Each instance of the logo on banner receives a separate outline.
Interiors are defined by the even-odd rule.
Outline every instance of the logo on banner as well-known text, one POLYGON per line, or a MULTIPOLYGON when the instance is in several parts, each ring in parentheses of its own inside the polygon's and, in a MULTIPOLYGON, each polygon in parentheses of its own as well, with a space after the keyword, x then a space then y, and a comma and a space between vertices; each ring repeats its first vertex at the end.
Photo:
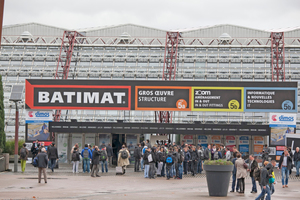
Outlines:
POLYGON ((276 125, 296 125, 296 114, 290 114, 274 113, 270 113, 269 124, 276 125))
POLYGON ((33 116, 34 118, 33 113, 31 110, 29 113, 28 111, 28 115, 31 119, 33 116))

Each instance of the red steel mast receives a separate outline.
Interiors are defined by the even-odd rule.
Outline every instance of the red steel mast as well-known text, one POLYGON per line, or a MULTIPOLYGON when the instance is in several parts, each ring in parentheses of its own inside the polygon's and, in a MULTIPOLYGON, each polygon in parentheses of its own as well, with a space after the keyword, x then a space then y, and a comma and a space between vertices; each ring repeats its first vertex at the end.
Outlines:
POLYGON ((277 81, 278 83, 281 79, 281 81, 285 81, 285 57, 284 32, 272 32, 271 35, 271 57, 272 77, 272 81, 277 81))

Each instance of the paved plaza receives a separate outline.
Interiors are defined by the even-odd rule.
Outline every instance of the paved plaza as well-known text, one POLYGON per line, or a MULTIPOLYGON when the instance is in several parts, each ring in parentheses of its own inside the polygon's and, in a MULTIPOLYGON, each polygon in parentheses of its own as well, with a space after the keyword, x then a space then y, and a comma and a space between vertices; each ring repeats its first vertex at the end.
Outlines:
MULTIPOLYGON (((46 185, 42 179, 42 183, 38 184, 37 175, 37 169, 28 164, 25 173, 4 172, 0 173, 0 199, 131 199, 137 199, 141 200, 148 199, 222 199, 255 199, 259 194, 250 194, 251 186, 251 182, 249 178, 246 179, 245 194, 229 193, 227 197, 209 197, 205 174, 195 177, 186 176, 181 180, 169 179, 159 177, 155 179, 147 179, 143 178, 143 172, 133 172, 132 168, 127 169, 127 173, 122 176, 116 176, 113 168, 109 168, 110 173, 100 173, 101 177, 97 178, 93 178, 87 173, 72 174, 71 169, 71 165, 66 164, 61 166, 53 173, 48 168, 48 182, 46 185)), ((277 180, 279 184, 275 186, 276 192, 272 195, 272 199, 278 200, 291 199, 299 199, 300 193, 300 179, 293 176, 291 176, 288 188, 282 188, 279 174, 277 174, 277 180)), ((13 165, 9 166, 13 169, 13 165)))

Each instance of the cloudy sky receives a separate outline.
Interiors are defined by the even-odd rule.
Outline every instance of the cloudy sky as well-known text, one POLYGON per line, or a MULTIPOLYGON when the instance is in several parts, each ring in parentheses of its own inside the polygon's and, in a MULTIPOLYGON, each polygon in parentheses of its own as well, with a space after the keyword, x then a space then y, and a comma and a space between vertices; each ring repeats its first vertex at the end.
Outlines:
POLYGON ((3 25, 7 25, 23 23, 36 22, 59 27, 71 29, 94 27, 130 23, 152 27, 167 30, 197 27, 220 24, 231 24, 266 30, 300 26, 300 0, 200 0, 150 0, 146 1, 140 0, 5 0, 3 25))

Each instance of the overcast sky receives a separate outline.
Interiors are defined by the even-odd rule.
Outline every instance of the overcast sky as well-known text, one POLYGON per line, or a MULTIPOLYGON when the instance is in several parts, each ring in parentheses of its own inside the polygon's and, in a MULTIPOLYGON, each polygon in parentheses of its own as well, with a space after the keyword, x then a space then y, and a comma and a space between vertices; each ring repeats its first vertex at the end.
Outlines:
POLYGON ((94 27, 130 23, 152 27, 167 30, 197 27, 220 24, 230 24, 243 26, 265 30, 300 26, 300 0, 204 0, 150 0, 146 1, 140 0, 44 0, 5 0, 4 15, 3 25, 7 25, 34 22, 71 29, 94 27))

